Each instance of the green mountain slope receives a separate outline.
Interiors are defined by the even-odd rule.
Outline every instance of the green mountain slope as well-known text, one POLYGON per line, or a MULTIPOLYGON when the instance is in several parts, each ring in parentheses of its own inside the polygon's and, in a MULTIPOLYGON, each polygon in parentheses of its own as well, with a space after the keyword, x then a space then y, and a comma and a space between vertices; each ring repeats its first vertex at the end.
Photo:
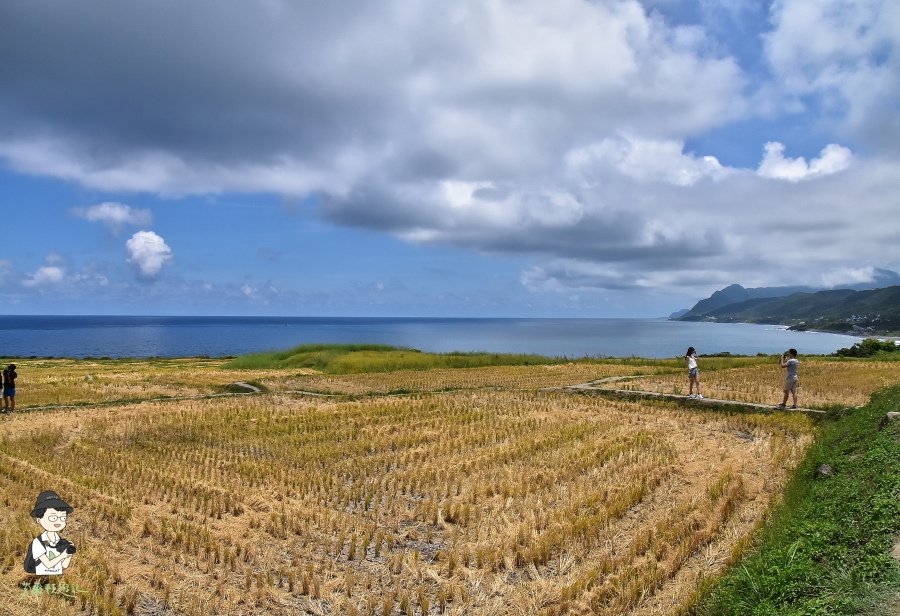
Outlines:
MULTIPOLYGON (((790 286, 746 288, 738 284, 733 284, 715 292, 709 297, 699 301, 685 314, 673 314, 670 319, 695 320, 701 320, 706 315, 717 309, 746 301, 766 298, 770 299, 786 297, 799 293, 813 294, 827 289, 804 286, 790 286)), ((893 286, 900 285, 900 274, 891 270, 880 268, 874 268, 871 280, 861 283, 842 285, 840 289, 858 291, 887 288, 893 286)))
POLYGON ((822 291, 814 293, 795 293, 786 297, 751 299, 716 308, 700 314, 693 310, 681 320, 703 320, 721 322, 776 323, 791 325, 798 329, 817 329, 847 332, 887 333, 900 331, 900 285, 867 291, 839 290, 822 291))
POLYGON ((819 290, 808 287, 780 287, 746 288, 738 284, 733 284, 713 293, 710 297, 700 301, 683 316, 690 317, 702 316, 714 310, 735 304, 764 298, 768 299, 783 297, 802 292, 813 293, 819 290))

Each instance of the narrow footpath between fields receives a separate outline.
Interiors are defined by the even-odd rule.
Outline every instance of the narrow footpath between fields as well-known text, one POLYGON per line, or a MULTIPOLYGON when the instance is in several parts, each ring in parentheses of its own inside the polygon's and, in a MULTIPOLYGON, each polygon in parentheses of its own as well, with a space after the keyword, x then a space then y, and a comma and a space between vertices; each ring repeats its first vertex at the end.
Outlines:
POLYGON ((669 394, 639 390, 628 390, 618 389, 605 386, 612 383, 641 378, 641 376, 616 376, 574 385, 555 388, 547 388, 547 390, 567 391, 581 393, 628 399, 649 399, 670 400, 684 403, 717 407, 724 406, 770 411, 775 410, 788 410, 805 413, 816 414, 827 414, 826 411, 816 409, 783 407, 773 405, 712 398, 696 398, 678 394, 669 394))

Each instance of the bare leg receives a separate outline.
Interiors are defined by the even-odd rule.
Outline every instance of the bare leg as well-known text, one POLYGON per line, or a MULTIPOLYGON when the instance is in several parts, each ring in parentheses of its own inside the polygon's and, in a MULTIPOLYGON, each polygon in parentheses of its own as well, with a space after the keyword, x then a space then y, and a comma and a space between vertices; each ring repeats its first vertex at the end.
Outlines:
POLYGON ((781 406, 786 406, 786 404, 788 400, 789 395, 789 391, 785 389, 784 393, 783 402, 782 400, 781 406))
POLYGON ((9 398, 10 400, 10 410, 11 412, 15 410, 15 398, 14 396, 9 398))

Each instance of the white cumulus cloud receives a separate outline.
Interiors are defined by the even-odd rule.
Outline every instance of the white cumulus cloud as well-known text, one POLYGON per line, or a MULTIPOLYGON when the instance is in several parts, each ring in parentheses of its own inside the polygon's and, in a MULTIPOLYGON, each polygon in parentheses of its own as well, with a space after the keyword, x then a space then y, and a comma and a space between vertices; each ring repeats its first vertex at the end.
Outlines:
POLYGON ((680 186, 689 186, 706 177, 717 178, 723 177, 728 172, 714 156, 697 157, 684 152, 684 145, 683 141, 642 139, 621 137, 603 139, 605 140, 571 151, 567 156, 569 166, 583 173, 599 166, 609 167, 633 179, 643 181, 658 181, 680 186))
POLYGON ((131 263, 135 268, 139 277, 146 280, 155 279, 160 273, 163 267, 172 260, 172 250, 161 236, 152 231, 138 231, 126 243, 127 262, 131 263))
POLYGON ((900 3, 893 0, 776 0, 772 5, 770 18, 774 28, 764 39, 766 56, 783 91, 794 96, 801 108, 805 107, 804 97, 821 96, 824 114, 841 128, 880 150, 900 152, 900 116, 896 102, 900 84, 900 3))
POLYGON ((51 265, 46 265, 39 268, 33 273, 26 277, 22 282, 23 286, 31 288, 38 287, 43 287, 55 285, 61 282, 65 279, 65 270, 59 266, 51 265))
POLYGON ((765 154, 757 171, 760 176, 791 181, 799 181, 813 176, 828 175, 841 171, 850 166, 853 158, 852 152, 848 148, 835 144, 829 144, 821 152, 820 157, 813 159, 808 162, 802 157, 794 158, 785 158, 784 154, 785 146, 778 142, 769 142, 764 145, 765 154))
POLYGON ((152 223, 152 215, 149 210, 136 208, 117 202, 105 202, 84 208, 74 208, 70 211, 75 216, 91 222, 100 222, 107 226, 112 232, 118 233, 126 226, 146 226, 152 223))

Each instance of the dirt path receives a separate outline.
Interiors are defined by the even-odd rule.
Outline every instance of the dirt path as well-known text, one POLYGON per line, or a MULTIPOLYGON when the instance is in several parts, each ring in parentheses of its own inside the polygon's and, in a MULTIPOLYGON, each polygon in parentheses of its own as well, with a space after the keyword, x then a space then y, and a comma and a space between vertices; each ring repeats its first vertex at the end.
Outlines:
POLYGON ((248 393, 262 393, 262 389, 258 387, 248 383, 242 382, 233 382, 230 386, 235 386, 249 390, 248 393))
MULTIPOLYGON (((604 387, 602 385, 615 382, 639 378, 641 376, 633 376, 629 377, 612 377, 569 386, 547 389, 561 391, 566 391, 630 399, 651 399, 670 400, 699 405, 716 406, 727 406, 769 411, 776 410, 787 410, 782 407, 774 405, 710 398, 692 398, 686 395, 672 394, 638 390, 626 390, 604 387)), ((789 410, 805 413, 816 414, 827 414, 826 411, 804 408, 789 408, 789 410)))

